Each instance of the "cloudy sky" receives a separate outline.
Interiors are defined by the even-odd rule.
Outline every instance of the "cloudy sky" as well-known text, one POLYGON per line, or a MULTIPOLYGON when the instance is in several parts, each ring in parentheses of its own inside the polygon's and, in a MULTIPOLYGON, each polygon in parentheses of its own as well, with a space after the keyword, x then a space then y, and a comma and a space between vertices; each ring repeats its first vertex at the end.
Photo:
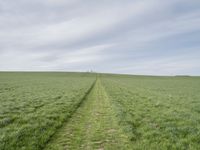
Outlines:
POLYGON ((99 72, 126 73, 133 74, 170 75, 182 74, 186 75, 200 75, 200 0, 101 0, 97 1, 91 0, 0 0, 0 71, 82 71, 93 70, 99 72))

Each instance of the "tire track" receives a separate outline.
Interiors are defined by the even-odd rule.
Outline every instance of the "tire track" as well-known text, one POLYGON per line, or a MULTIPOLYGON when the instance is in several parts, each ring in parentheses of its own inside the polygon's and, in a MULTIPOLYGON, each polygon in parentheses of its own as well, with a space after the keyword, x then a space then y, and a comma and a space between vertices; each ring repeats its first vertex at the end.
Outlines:
POLYGON ((42 149, 46 149, 44 148, 51 142, 53 137, 57 134, 57 131, 58 133, 60 129, 62 129, 65 124, 69 121, 79 108, 80 106, 81 108, 81 104, 82 106, 84 102, 87 98, 89 94, 89 92, 90 94, 95 85, 97 81, 97 78, 93 83, 89 89, 77 104, 67 117, 65 121, 62 126, 57 129, 55 133, 51 136, 42 149))
POLYGON ((84 150, 92 150, 96 149, 99 150, 103 150, 107 149, 112 150, 120 149, 121 150, 125 149, 129 149, 129 142, 128 138, 124 133, 119 126, 116 118, 115 113, 108 98, 107 94, 104 88, 101 83, 100 79, 97 79, 90 91, 85 97, 83 102, 79 106, 77 110, 72 116, 54 136, 49 143, 45 147, 46 150, 79 150, 83 149, 84 150))

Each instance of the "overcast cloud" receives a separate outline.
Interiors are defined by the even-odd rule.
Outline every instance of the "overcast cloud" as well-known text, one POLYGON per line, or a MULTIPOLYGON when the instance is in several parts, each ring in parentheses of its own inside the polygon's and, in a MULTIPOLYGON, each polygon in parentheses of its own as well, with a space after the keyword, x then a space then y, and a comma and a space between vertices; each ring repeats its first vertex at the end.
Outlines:
POLYGON ((0 71, 82 71, 93 70, 99 72, 120 73, 139 74, 162 75, 174 75, 178 74, 191 75, 200 75, 200 0, 169 0, 165 1, 161 0, 103 0, 99 1, 89 0, 0 0, 0 71))

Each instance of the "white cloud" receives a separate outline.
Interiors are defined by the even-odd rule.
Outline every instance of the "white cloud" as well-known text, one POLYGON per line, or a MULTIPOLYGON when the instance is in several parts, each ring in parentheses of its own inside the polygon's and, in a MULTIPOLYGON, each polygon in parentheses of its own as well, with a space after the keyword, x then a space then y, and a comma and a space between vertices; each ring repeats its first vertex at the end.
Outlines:
POLYGON ((188 75, 192 74, 191 69, 192 71, 200 69, 200 67, 199 63, 200 63, 198 54, 188 52, 182 55, 180 55, 167 57, 161 56, 163 57, 147 58, 143 59, 134 63, 128 63, 130 64, 125 66, 121 65, 120 68, 115 70, 115 72, 122 73, 142 74, 155 75, 180 75, 178 74, 188 75))
MULTIPOLYGON (((175 36, 183 35, 182 39, 191 45, 188 41, 194 42, 197 45, 189 46, 191 51, 197 51, 192 47, 198 47, 198 38, 200 38, 197 33, 200 29, 200 13, 198 9, 200 7, 200 3, 195 0, 188 1, 184 0, 171 0, 167 1, 153 0, 140 0, 110 1, 105 0, 101 1, 61 0, 47 0, 41 1, 37 0, 25 1, 27 0, 11 1, 0 1, 0 70, 75 70, 88 70, 92 67, 98 71, 143 73, 145 74, 154 73, 166 74, 186 72, 190 72, 191 68, 197 68, 199 63, 197 59, 194 61, 190 58, 181 61, 176 58, 171 61, 171 57, 177 51, 176 46, 185 50, 185 47, 175 42, 170 45, 164 40, 178 41, 175 36), (169 49, 170 56, 165 56, 160 53, 157 60, 148 62, 149 58, 145 57, 151 50, 154 54, 152 47, 159 47, 161 51, 166 50, 166 44, 169 49), (132 68, 129 64, 137 65, 132 68), (114 66, 119 66, 117 71, 114 66), (191 34, 189 38, 185 34, 191 34)), ((156 58, 152 55, 150 60, 156 58)))

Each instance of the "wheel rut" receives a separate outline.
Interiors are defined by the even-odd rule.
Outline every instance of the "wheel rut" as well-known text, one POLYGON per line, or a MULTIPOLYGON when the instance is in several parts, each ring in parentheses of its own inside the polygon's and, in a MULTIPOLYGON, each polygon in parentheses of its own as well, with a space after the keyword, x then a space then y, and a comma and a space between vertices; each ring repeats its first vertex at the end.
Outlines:
POLYGON ((101 83, 100 79, 97 79, 93 87, 87 95, 84 101, 68 121, 63 126, 52 138, 48 143, 44 149, 47 150, 104 150, 129 149, 128 145, 128 138, 123 132, 119 126, 113 109, 110 102, 107 94, 104 88, 101 83))

